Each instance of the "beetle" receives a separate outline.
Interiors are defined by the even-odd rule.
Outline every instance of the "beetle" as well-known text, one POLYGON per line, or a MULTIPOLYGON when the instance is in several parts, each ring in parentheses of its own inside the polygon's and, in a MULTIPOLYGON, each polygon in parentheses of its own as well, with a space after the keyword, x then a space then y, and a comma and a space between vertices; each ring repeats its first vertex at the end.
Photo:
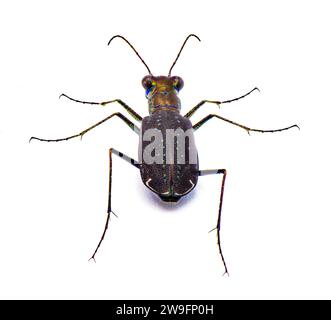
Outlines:
POLYGON ((140 136, 139 145, 139 156, 138 161, 113 148, 109 148, 109 189, 107 217, 105 226, 101 237, 91 259, 95 260, 95 256, 105 236, 112 212, 116 217, 111 205, 112 173, 112 154, 116 155, 140 170, 141 178, 145 186, 157 195, 163 202, 175 203, 194 189, 198 181, 198 177, 211 174, 222 174, 222 179, 217 222, 216 227, 210 231, 217 230, 217 244, 224 268, 224 275, 229 272, 222 251, 220 237, 221 218, 225 181, 227 173, 226 169, 200 170, 198 162, 198 155, 194 139, 194 132, 211 119, 216 118, 224 121, 250 132, 278 132, 299 126, 294 125, 279 129, 269 130, 254 129, 240 124, 215 114, 210 114, 193 125, 189 119, 198 109, 206 103, 219 105, 239 100, 258 90, 256 87, 244 95, 233 99, 222 101, 204 100, 199 103, 183 116, 180 114, 181 104, 178 94, 185 84, 180 76, 172 76, 171 73, 188 39, 192 37, 201 41, 197 35, 191 33, 185 39, 171 67, 167 76, 154 76, 145 62, 129 41, 121 35, 115 35, 109 40, 108 45, 116 38, 124 40, 131 48, 146 67, 149 74, 142 79, 142 85, 145 90, 145 95, 148 101, 149 116, 143 118, 124 102, 118 99, 101 102, 89 102, 75 99, 65 94, 59 95, 72 101, 85 104, 104 106, 116 102, 120 105, 137 121, 141 123, 140 128, 120 112, 116 112, 77 134, 62 139, 46 139, 31 137, 29 141, 36 140, 50 142, 66 141, 78 137, 82 138, 85 134, 113 117, 117 116, 136 133, 140 136))

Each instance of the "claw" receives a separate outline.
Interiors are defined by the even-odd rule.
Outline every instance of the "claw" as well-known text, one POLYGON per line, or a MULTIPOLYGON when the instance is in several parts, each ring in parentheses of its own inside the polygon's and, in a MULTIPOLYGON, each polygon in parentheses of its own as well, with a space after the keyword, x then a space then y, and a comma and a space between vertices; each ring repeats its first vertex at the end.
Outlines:
POLYGON ((96 261, 93 255, 88 261, 92 260, 92 258, 95 264, 96 262, 96 261))

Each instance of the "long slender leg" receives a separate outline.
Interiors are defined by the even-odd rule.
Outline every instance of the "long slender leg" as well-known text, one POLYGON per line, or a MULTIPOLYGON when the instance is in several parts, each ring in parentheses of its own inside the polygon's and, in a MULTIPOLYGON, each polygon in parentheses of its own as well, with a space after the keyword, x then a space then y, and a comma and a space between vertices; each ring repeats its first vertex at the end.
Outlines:
POLYGON ((67 98, 72 101, 84 104, 99 105, 104 106, 108 104, 116 102, 120 104, 133 118, 140 122, 141 122, 142 118, 142 117, 131 108, 125 103, 122 100, 118 99, 111 100, 102 102, 91 102, 83 101, 72 98, 65 94, 61 94, 60 97, 60 98, 63 96, 67 98))
POLYGON ((222 101, 204 100, 203 100, 190 110, 184 117, 189 118, 204 104, 206 103, 210 103, 217 104, 220 108, 220 104, 231 103, 231 102, 239 100, 247 96, 251 93, 256 90, 258 91, 260 90, 256 87, 247 93, 239 97, 233 99, 222 101))
POLYGON ((111 204, 111 197, 112 177, 112 154, 114 154, 118 156, 128 162, 134 166, 138 168, 140 167, 139 163, 135 160, 129 157, 113 148, 112 147, 109 151, 109 189, 108 202, 107 217, 105 226, 100 240, 93 254, 89 260, 93 259, 95 262, 95 256, 101 244, 104 239, 109 224, 110 218, 111 213, 113 213, 116 217, 116 214, 112 211, 111 204))
POLYGON ((44 139, 35 137, 31 137, 30 140, 36 140, 48 142, 53 142, 66 141, 77 137, 81 137, 91 130, 103 123, 115 116, 119 117, 122 120, 136 133, 139 134, 140 130, 138 127, 123 115, 122 114, 117 112, 111 115, 100 121, 88 128, 79 133, 65 138, 55 139, 44 139))
POLYGON ((228 274, 229 275, 225 260, 222 251, 221 247, 220 234, 221 220, 221 216, 223 200, 224 188, 226 177, 227 172, 226 169, 217 169, 215 170, 203 170, 199 171, 199 176, 202 176, 212 174, 221 174, 223 175, 222 180, 221 191, 220 196, 219 211, 218 215, 217 224, 215 228, 210 231, 218 230, 217 231, 217 241, 219 250, 225 270, 224 274, 228 274))
POLYGON ((211 114, 207 116, 194 125, 193 124, 193 129, 195 130, 199 129, 202 125, 214 117, 215 117, 224 121, 232 124, 241 128, 245 129, 248 133, 248 135, 250 131, 261 132, 278 132, 290 129, 296 127, 299 129, 300 129, 298 125, 295 125, 297 124, 291 126, 279 129, 267 130, 256 129, 250 128, 246 126, 239 124, 233 121, 220 116, 213 114, 211 114))

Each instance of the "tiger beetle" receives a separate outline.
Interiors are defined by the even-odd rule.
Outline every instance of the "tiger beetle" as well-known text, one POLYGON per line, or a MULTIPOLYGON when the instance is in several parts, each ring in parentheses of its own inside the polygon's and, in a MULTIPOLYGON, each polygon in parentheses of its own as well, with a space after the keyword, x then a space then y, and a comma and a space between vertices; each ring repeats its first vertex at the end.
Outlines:
POLYGON ((183 116, 180 115, 181 103, 178 94, 185 84, 180 76, 171 76, 172 70, 189 38, 193 37, 201 41, 197 35, 190 34, 185 40, 171 67, 167 76, 154 76, 145 62, 129 41, 121 35, 116 35, 109 40, 108 45, 116 38, 124 40, 132 49, 147 69, 148 75, 143 78, 142 82, 148 102, 149 116, 143 118, 124 102, 118 99, 101 102, 90 102, 74 99, 65 94, 59 95, 72 101, 85 104, 104 106, 116 102, 120 105, 137 121, 142 124, 140 128, 120 112, 114 113, 77 134, 59 139, 43 139, 31 136, 30 141, 34 139, 40 141, 53 142, 66 141, 78 137, 82 137, 88 132, 115 116, 119 117, 127 125, 140 137, 138 161, 113 148, 109 148, 109 187, 108 206, 106 223, 100 240, 91 258, 95 261, 95 256, 105 236, 112 213, 116 216, 111 207, 112 170, 112 154, 116 155, 140 170, 141 177, 145 186, 160 197, 161 201, 175 203, 194 189, 197 184, 198 177, 213 174, 222 174, 222 179, 217 222, 216 227, 210 231, 217 230, 217 244, 224 268, 224 274, 229 274, 222 251, 220 238, 221 216, 225 181, 227 173, 226 169, 200 170, 198 163, 198 156, 193 133, 212 118, 217 118, 250 132, 278 132, 299 126, 295 125, 280 129, 268 130, 254 129, 225 118, 215 114, 210 114, 193 125, 189 119, 198 109, 206 103, 210 103, 218 105, 229 103, 242 99, 258 89, 256 87, 242 96, 229 100, 222 101, 204 100, 199 103, 183 116))

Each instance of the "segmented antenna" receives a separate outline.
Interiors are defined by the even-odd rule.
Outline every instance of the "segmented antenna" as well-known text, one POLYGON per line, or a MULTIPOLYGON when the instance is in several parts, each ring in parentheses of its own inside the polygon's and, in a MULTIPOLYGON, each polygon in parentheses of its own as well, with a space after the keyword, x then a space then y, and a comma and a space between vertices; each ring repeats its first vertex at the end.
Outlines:
POLYGON ((120 35, 116 35, 114 36, 109 40, 108 45, 110 44, 112 40, 116 38, 120 38, 124 40, 133 50, 145 66, 147 69, 149 74, 152 75, 152 74, 148 66, 142 58, 137 51, 133 46, 127 39, 120 35))
POLYGON ((168 77, 172 76, 171 75, 171 72, 177 61, 186 43, 190 37, 194 37, 198 40, 201 41, 199 37, 198 36, 194 34, 190 34, 185 40, 178 54, 169 71, 168 77))

